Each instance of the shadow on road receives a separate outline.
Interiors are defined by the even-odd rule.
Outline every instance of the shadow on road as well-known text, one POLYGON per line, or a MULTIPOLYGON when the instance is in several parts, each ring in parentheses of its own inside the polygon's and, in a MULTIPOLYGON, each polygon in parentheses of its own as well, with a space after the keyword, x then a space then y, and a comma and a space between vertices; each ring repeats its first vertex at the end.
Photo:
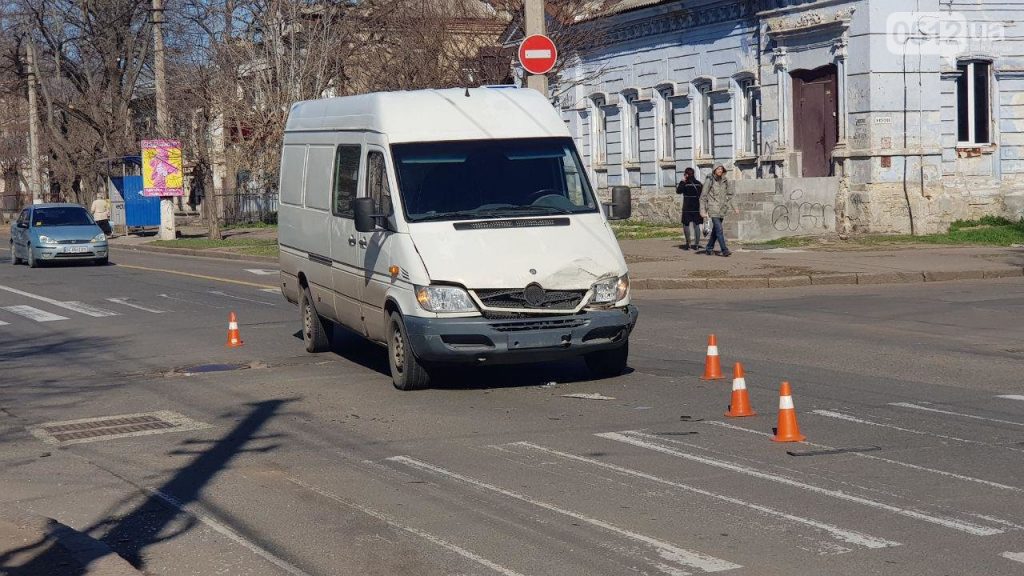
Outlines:
MULTIPOLYGON (((247 448, 249 441, 263 439, 255 435, 284 405, 296 399, 278 399, 253 403, 247 415, 233 429, 207 449, 202 451, 187 465, 179 470, 159 488, 147 491, 140 503, 129 499, 116 506, 106 518, 82 531, 105 542, 108 546, 137 568, 144 568, 142 553, 149 546, 179 537, 195 527, 199 520, 181 508, 199 499, 204 487, 240 453, 253 451, 264 452, 276 449, 277 445, 247 448), (116 509, 127 505, 131 507, 124 514, 116 514, 116 509)), ((67 553, 54 542, 54 530, 35 543, 0 555, 0 566, 6 576, 84 576, 88 571, 88 567, 104 556, 102 551, 85 551, 75 567, 67 565, 67 553), (8 568, 7 564, 13 560, 31 554, 31 559, 19 566, 8 568), (55 565, 61 566, 58 573, 53 571, 55 565)))

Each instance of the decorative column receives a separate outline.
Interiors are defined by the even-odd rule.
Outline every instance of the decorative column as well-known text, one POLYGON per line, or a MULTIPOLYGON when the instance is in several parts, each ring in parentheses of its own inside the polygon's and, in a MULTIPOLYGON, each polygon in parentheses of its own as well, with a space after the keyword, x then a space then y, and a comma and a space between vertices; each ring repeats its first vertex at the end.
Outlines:
POLYGON ((843 148, 847 147, 848 113, 847 70, 847 64, 849 40, 848 36, 845 32, 835 42, 833 50, 835 54, 834 62, 837 68, 837 89, 838 117, 838 139, 837 148, 843 148))
POLYGON ((778 117, 778 145, 780 150, 788 149, 790 145, 789 133, 791 90, 788 68, 788 50, 784 47, 777 47, 773 53, 773 62, 776 74, 778 117))

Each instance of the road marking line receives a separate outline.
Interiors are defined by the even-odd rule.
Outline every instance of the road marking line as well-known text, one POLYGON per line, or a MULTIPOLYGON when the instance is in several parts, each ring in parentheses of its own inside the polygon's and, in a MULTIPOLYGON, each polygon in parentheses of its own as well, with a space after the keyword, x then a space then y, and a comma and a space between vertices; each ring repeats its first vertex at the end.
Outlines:
POLYGON ((165 299, 178 301, 186 303, 190 305, 196 305, 196 304, 217 309, 224 309, 224 307, 193 300, 188 300, 181 298, 176 297, 161 293, 159 297, 165 298, 165 299))
POLYGON ((117 267, 122 268, 145 271, 166 273, 220 282, 259 288, 271 288, 272 286, 265 284, 261 284, 206 275, 180 271, 156 268, 132 265, 118 264, 117 267))
POLYGON ((165 311, 157 309, 150 308, 140 305, 128 302, 129 298, 125 297, 118 298, 107 298, 108 301, 144 311, 145 311, 157 314, 165 313, 165 311))
POLYGON ((272 307, 276 305, 265 301, 250 299, 226 293, 221 291, 212 290, 208 293, 227 298, 260 304, 272 307))
POLYGON ((187 509, 185 505, 172 496, 157 490, 147 489, 148 492, 176 509, 195 518, 210 528, 261 557, 293 576, 311 576, 305 572, 242 536, 227 526, 210 516, 192 511, 187 509))
POLYGON ((29 306, 23 305, 3 307, 2 309, 17 315, 39 322, 47 322, 64 320, 68 320, 68 318, 29 306))
POLYGON ((91 305, 76 301, 63 302, 66 304, 68 309, 93 317, 107 317, 120 315, 120 313, 96 307, 91 305))
POLYGON ((1020 401, 1024 401, 1024 395, 998 395, 997 398, 1000 398, 1013 400, 1020 401))
MULTIPOLYGON (((916 470, 981 484, 995 488, 1020 492, 1024 492, 1022 488, 941 470, 929 468, 905 462, 893 460, 860 452, 849 452, 858 457, 870 459, 905 467, 916 470)), ((718 421, 706 421, 707 424, 772 438, 772 434, 745 428, 724 422, 718 421)), ((836 447, 808 442, 802 442, 806 445, 833 451, 836 447)))
MULTIPOLYGON (((641 534, 627 530, 600 520, 591 518, 575 512, 508 490, 405 456, 396 456, 385 459, 403 464, 421 470, 456 480, 518 500, 595 526, 647 545, 653 547, 664 560, 695 568, 707 572, 717 572, 741 568, 742 566, 698 552, 683 549, 669 543, 641 534)), ((664 565, 663 568, 672 569, 673 573, 680 573, 675 569, 664 565)))
POLYGON ((1018 553, 1012 552, 1003 552, 1000 556, 1007 559, 1017 562, 1024 563, 1024 553, 1016 552, 1018 553))
POLYGON ((9 323, 2 321, 0 321, 0 326, 10 325, 9 324, 9 323))
POLYGON ((267 276, 272 275, 279 274, 279 270, 255 269, 246 269, 244 270, 258 276, 267 276))
POLYGON ((291 477, 285 477, 288 481, 305 489, 350 508, 357 510, 382 522, 393 528, 408 532, 426 540, 431 543, 455 553, 467 559, 482 565, 500 574, 507 576, 523 576, 523 575, 489 560, 457 545, 440 538, 422 530, 402 524, 382 512, 351 502, 331 493, 291 477))
POLYGON ((116 313, 100 309, 78 302, 63 302, 6 286, 0 285, 0 290, 2 290, 29 298, 44 302, 51 305, 76 312, 95 317, 102 317, 106 316, 117 315, 116 313))
MULTIPOLYGON (((859 532, 848 530, 826 523, 794 515, 761 505, 662 478, 642 472, 585 457, 562 452, 549 448, 527 442, 515 442, 506 446, 520 446, 563 458, 601 467, 623 474, 678 488, 722 501, 750 508, 759 512, 779 517, 826 531, 838 539, 852 544, 869 548, 879 548, 899 546, 899 542, 887 540, 859 532)), ((843 548, 846 552, 851 550, 843 548)))
POLYGON ((927 407, 905 402, 889 403, 890 406, 901 407, 949 415, 973 419, 991 422, 1020 426, 1024 426, 1024 423, 1020 422, 1010 421, 979 416, 927 407))
POLYGON ((918 511, 899 507, 837 490, 829 489, 799 481, 788 477, 762 471, 734 463, 684 452, 642 439, 659 440, 699 448, 682 442, 660 438, 636 431, 626 431, 622 433, 600 433, 595 436, 640 447, 700 463, 783 484, 815 493, 883 510, 979 536, 986 536, 1003 533, 1001 529, 973 524, 955 519, 934 516, 918 511))
POLYGON ((861 424, 897 430, 903 432, 949 440, 965 443, 1001 448, 1017 452, 1024 451, 1009 446, 1005 446, 979 441, 917 430, 905 428, 894 425, 864 420, 859 418, 838 412, 827 410, 811 410, 813 414, 847 421, 861 424))
POLYGON ((259 290, 262 292, 281 295, 281 289, 276 287, 274 288, 264 288, 259 290))

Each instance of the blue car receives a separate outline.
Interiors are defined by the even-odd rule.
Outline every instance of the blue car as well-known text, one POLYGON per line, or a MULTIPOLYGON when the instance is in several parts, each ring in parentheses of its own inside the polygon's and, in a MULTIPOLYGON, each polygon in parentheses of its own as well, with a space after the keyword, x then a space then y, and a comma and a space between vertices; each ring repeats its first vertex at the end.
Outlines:
POLYGON ((37 204, 25 208, 11 227, 11 263, 16 265, 23 261, 34 268, 49 262, 62 261, 90 261, 100 265, 108 264, 108 243, 106 237, 87 210, 76 204, 37 204))

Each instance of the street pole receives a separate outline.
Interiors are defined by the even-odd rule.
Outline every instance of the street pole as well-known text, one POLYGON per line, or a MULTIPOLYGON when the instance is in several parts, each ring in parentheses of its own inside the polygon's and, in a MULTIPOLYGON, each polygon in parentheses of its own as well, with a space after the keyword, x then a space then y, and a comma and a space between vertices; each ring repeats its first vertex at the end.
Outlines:
POLYGON ((36 84, 36 76, 35 51, 34 44, 31 38, 27 38, 26 54, 28 73, 29 132, 29 146, 30 168, 28 183, 33 205, 43 202, 41 191, 41 180, 39 162, 38 107, 36 84))
MULTIPOLYGON (((546 33, 545 12, 545 0, 525 0, 525 33, 527 37, 533 35, 546 33)), ((548 95, 548 84, 546 75, 528 75, 527 80, 527 87, 538 91, 547 97, 548 95)))
MULTIPOLYGON (((154 49, 154 71, 157 132, 161 138, 166 138, 169 134, 166 93, 165 61, 163 31, 164 0, 152 0, 152 18, 154 49)), ((175 213, 174 204, 171 197, 161 197, 160 208, 160 228, 159 239, 164 240, 172 240, 176 239, 175 213)))

